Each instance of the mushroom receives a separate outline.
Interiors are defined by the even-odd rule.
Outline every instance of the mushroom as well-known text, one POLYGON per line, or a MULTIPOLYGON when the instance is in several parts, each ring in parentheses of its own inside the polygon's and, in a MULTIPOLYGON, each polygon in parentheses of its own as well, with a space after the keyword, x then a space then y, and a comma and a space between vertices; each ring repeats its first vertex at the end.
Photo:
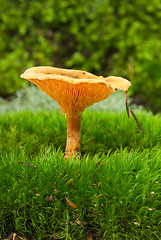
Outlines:
POLYGON ((113 92, 118 91, 126 91, 130 87, 131 83, 127 80, 123 78, 119 77, 111 76, 105 78, 101 76, 97 76, 88 72, 79 70, 74 70, 64 69, 52 67, 43 66, 41 67, 34 67, 26 70, 21 76, 21 78, 26 79, 32 82, 36 85, 43 91, 57 102, 60 106, 61 111, 65 115, 67 123, 67 138, 65 154, 65 161, 69 157, 76 154, 76 153, 80 153, 80 148, 81 116, 83 111, 88 107, 92 105, 97 102, 101 101, 109 97, 113 92))

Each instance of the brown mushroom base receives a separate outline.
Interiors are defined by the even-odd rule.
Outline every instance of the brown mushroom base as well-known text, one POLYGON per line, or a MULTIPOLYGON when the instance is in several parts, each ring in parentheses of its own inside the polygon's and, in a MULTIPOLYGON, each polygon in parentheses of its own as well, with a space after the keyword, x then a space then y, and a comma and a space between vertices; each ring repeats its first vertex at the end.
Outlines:
POLYGON ((73 115, 66 114, 67 128, 67 140, 65 154, 65 160, 67 160, 69 156, 70 157, 76 154, 76 153, 80 153, 80 145, 81 139, 80 141, 81 129, 81 113, 77 114, 76 112, 75 114, 71 114, 73 115))

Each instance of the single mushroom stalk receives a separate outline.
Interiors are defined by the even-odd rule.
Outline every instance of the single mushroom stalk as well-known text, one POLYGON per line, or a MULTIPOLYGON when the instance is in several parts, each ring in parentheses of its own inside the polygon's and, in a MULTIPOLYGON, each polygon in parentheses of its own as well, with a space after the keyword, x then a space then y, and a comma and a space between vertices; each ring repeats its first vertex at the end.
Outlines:
POLYGON ((104 78, 104 77, 95 75, 84 71, 78 70, 73 70, 65 69, 50 67, 34 67, 25 71, 20 77, 28 80, 32 82, 36 85, 43 91, 57 102, 60 106, 61 111, 65 115, 67 123, 67 138, 65 154, 65 159, 80 152, 80 147, 81 141, 80 137, 81 129, 81 115, 84 110, 88 107, 109 97, 113 92, 118 91, 126 91, 130 87, 131 83, 127 80, 123 78, 119 77, 112 76, 104 78))
POLYGON ((81 113, 76 113, 72 115, 68 114, 65 114, 67 123, 67 138, 65 154, 65 159, 66 159, 70 156, 75 155, 75 153, 80 153, 80 148, 81 140, 80 135, 81 137, 81 113))

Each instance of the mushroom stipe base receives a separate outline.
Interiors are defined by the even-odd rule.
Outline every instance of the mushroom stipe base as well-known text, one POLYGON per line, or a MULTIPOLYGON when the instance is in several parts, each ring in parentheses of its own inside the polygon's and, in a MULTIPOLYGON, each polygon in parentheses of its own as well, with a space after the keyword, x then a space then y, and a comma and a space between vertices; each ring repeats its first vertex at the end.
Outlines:
POLYGON ((67 114, 65 115, 67 123, 67 138, 65 154, 65 160, 66 160, 73 155, 74 155, 77 153, 79 153, 80 156, 80 152, 81 136, 81 113, 77 113, 70 115, 71 114, 67 114))

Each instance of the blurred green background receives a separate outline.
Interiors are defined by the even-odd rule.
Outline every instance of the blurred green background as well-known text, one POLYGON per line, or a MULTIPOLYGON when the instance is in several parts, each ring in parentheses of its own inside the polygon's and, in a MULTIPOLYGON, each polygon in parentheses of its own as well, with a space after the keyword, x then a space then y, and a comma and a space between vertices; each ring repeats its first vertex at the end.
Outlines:
POLYGON ((143 0, 119 0, 115 1, 111 0, 48 0, 44 1, 38 0, 6 0, 4 1, 0 0, 0 97, 7 98, 12 96, 21 88, 25 88, 28 82, 19 77, 27 68, 39 65, 45 65, 66 68, 82 69, 96 74, 105 76, 112 75, 122 76, 130 80, 132 84, 129 91, 133 102, 140 104, 151 110, 155 113, 161 111, 161 30, 160 26, 161 20, 161 0, 155 0, 151 1, 143 0))

